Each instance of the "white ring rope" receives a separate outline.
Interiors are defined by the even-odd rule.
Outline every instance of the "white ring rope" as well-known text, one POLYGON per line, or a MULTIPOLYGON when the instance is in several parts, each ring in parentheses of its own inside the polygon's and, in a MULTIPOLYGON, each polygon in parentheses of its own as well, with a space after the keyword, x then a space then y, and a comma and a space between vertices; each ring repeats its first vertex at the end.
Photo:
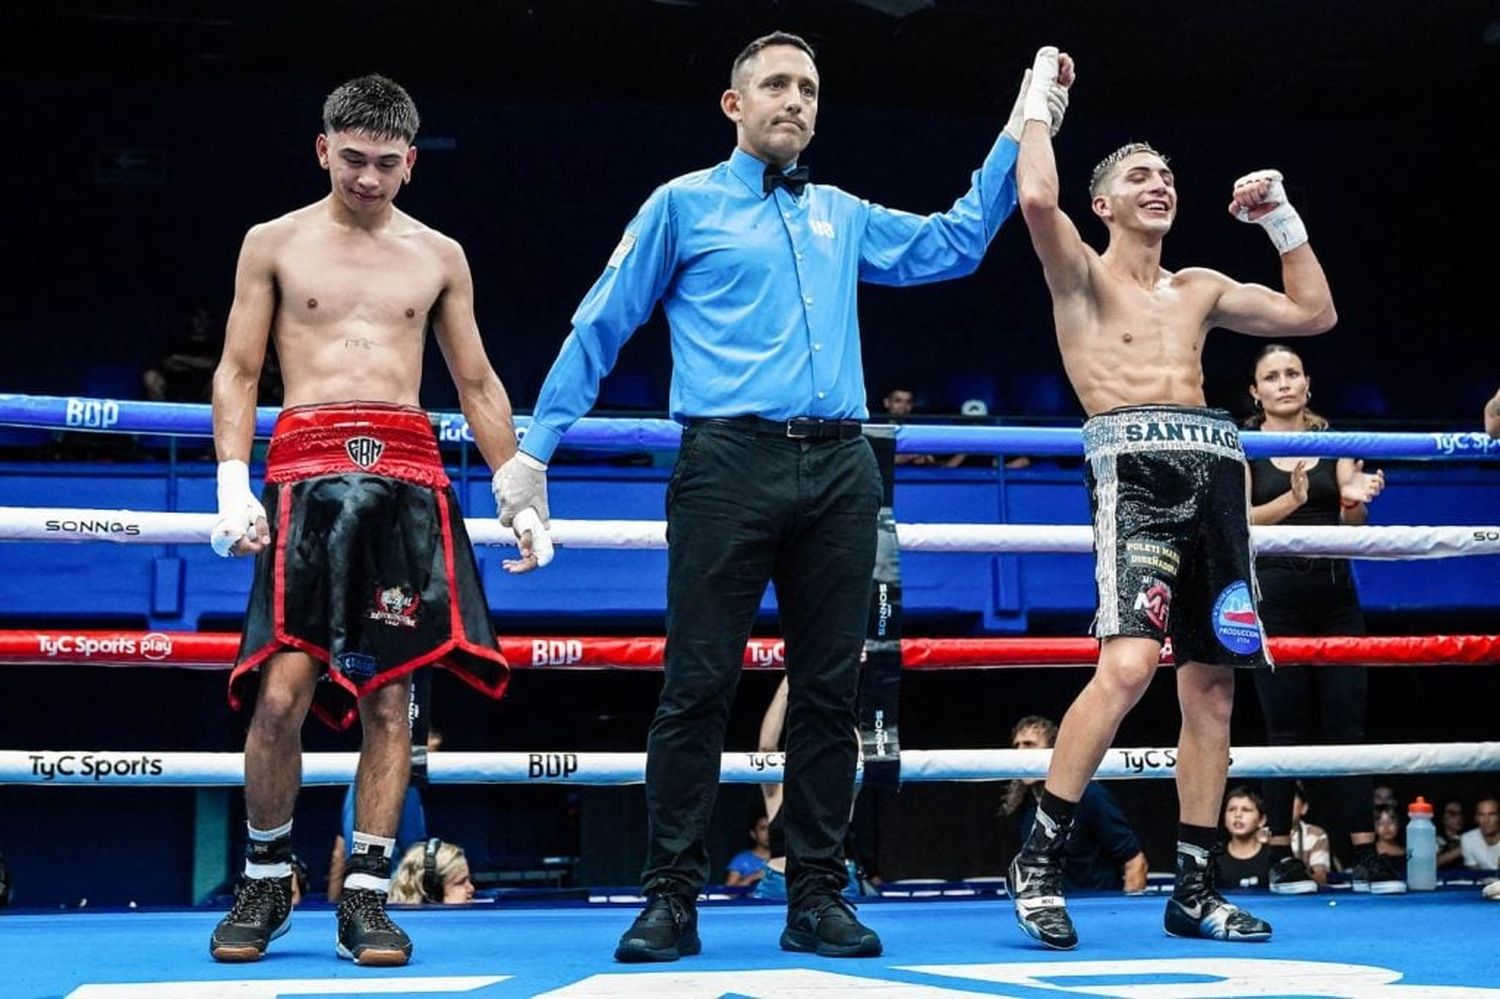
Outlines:
MULTIPOLYGON (((0 784, 127 786, 242 786, 243 754, 234 753, 40 750, 36 751, 0 751, 0 784)), ((1500 742, 1462 742, 1443 744, 1328 745, 1287 747, 1238 747, 1231 751, 1230 777, 1274 777, 1500 771, 1500 742)), ((623 785, 644 783, 645 753, 472 753, 443 751, 428 758, 428 781, 435 784, 561 783, 583 785, 623 785)), ((1051 750, 901 750, 903 781, 992 781, 1045 777, 1051 750)), ((1149 748, 1111 748, 1096 774, 1101 778, 1168 778, 1175 775, 1176 749, 1149 748)), ((784 753, 723 753, 720 780, 725 783, 780 783, 783 773, 784 753)), ((309 753, 303 755, 303 785, 344 785, 354 780, 357 753, 309 753)))
MULTIPOLYGON (((1375 559, 1420 559, 1500 553, 1500 526, 1270 526, 1251 529, 1258 554, 1375 559)), ((0 541, 105 541, 130 544, 206 544, 215 514, 59 508, 0 507, 0 541)), ((1093 553, 1092 528, 1084 525, 962 524, 897 524, 901 550, 952 553, 1093 553)), ((625 550, 666 549, 665 522, 638 520, 554 520, 552 535, 558 547, 625 550)), ((515 546, 514 535, 492 518, 472 518, 464 523, 475 545, 515 546)))

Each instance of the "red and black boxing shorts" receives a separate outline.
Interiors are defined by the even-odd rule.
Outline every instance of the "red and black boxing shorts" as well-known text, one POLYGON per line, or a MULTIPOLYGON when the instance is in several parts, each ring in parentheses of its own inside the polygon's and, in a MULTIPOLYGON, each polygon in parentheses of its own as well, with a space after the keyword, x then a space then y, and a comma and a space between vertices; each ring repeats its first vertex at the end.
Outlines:
POLYGON ((1257 607, 1258 591, 1251 554, 1245 460, 1237 429, 1224 411, 1196 407, 1155 405, 1118 408, 1090 418, 1082 429, 1093 520, 1098 608, 1093 627, 1095 637, 1136 636, 1171 642, 1174 661, 1264 669, 1272 665, 1257 607))
POLYGON ((271 545, 257 556, 239 656, 229 682, 229 702, 237 709, 246 698, 257 667, 282 650, 305 651, 323 666, 311 709, 333 728, 346 729, 356 719, 358 697, 435 662, 494 699, 502 696, 510 673, 496 641, 474 554, 426 413, 416 407, 355 402, 290 408, 282 411, 272 435, 263 498, 271 531, 271 545))

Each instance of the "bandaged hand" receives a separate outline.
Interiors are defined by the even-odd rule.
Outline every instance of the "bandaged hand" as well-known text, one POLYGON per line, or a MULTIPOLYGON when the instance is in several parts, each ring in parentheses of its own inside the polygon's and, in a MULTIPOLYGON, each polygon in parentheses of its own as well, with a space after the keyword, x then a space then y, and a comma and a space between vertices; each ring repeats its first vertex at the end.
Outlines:
POLYGON ((1071 57, 1051 45, 1038 50, 1033 66, 1023 74, 1023 79, 1004 132, 1019 143, 1027 120, 1048 122, 1050 134, 1054 136, 1059 132, 1068 104, 1069 89, 1074 79, 1074 65, 1071 57))
POLYGON ((1019 143, 1027 120, 1048 122, 1050 134, 1055 136, 1060 129, 1068 103, 1068 90, 1074 79, 1074 69, 1071 57, 1051 46, 1039 49, 1032 68, 1025 72, 1004 132, 1019 143))
POLYGON ((270 535, 265 509, 250 489, 248 467, 244 461, 230 459, 219 463, 217 471, 217 488, 218 518, 211 531, 210 542, 215 553, 222 557, 259 553, 269 541, 270 535))
POLYGON ((544 527, 535 509, 528 507, 517 512, 511 525, 516 535, 520 557, 513 560, 503 560, 502 565, 507 572, 516 574, 547 566, 553 559, 555 552, 548 528, 544 527))
POLYGON ((1247 174, 1235 182, 1233 194, 1228 210, 1237 220, 1261 225, 1279 252, 1284 254, 1308 242, 1306 227, 1297 211, 1290 204, 1284 189, 1282 174, 1272 168, 1247 174))
POLYGON ((492 479, 492 486, 501 525, 510 527, 516 535, 521 558, 502 562, 505 571, 520 573, 545 566, 553 560, 554 548, 549 534, 550 522, 547 494, 546 464, 523 452, 518 452, 496 471, 492 479))

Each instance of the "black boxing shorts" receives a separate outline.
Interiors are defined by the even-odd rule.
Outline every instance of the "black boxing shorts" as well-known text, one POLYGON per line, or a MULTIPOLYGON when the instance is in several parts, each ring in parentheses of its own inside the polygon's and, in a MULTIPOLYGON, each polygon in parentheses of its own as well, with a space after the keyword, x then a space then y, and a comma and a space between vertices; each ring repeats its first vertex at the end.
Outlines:
POLYGON ((1170 642, 1174 660, 1254 669, 1272 666, 1257 608, 1258 592, 1250 546, 1246 464, 1237 429, 1224 411, 1193 407, 1155 405, 1118 408, 1091 418, 1084 424, 1083 437, 1093 518, 1098 608, 1093 627, 1095 637, 1135 636, 1170 642))
POLYGON ((473 551, 426 413, 416 407, 358 402, 288 408, 281 413, 272 435, 263 498, 271 531, 271 544, 258 555, 238 659, 229 681, 229 703, 237 709, 247 697, 256 669, 284 649, 304 651, 323 666, 311 708, 327 724, 344 730, 357 718, 357 698, 435 662, 492 698, 503 695, 510 671, 497 646, 473 551))

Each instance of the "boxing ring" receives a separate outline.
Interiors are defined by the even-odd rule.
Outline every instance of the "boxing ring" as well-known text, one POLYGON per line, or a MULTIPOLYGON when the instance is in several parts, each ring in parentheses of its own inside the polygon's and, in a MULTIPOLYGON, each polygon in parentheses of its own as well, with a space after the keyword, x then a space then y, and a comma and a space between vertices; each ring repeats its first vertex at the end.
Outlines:
MULTIPOLYGON (((780 904, 711 895, 699 905, 704 954, 672 965, 625 967, 609 959, 639 900, 629 893, 599 893, 569 904, 491 903, 406 910, 397 915, 417 944, 412 964, 400 969, 362 969, 332 958, 333 909, 315 904, 297 909, 291 929, 257 965, 216 965, 205 951, 218 909, 0 914, 0 996, 137 997, 384 995, 940 996, 1500 996, 1500 910, 1470 885, 1379 899, 1338 889, 1311 896, 1254 895, 1247 903, 1276 928, 1266 944, 1233 945, 1163 936, 1160 896, 1081 895, 1069 902, 1083 942, 1074 953, 1042 952, 1019 933, 999 885, 952 891, 898 890, 861 902, 860 916, 885 939, 882 958, 846 962, 781 952, 774 947, 785 913, 780 904)), ((230 787, 243 782, 238 753, 118 751, 86 746, 16 748, 0 748, 0 784, 117 787, 230 787)), ((0 630, 0 667, 20 662, 150 669, 228 669, 238 636, 190 632, 51 628, 0 630)), ((1232 749, 1231 777, 1500 771, 1500 741, 1232 749)), ((1500 554, 1500 527, 1480 525, 1432 527, 1256 528, 1258 552, 1394 560, 1500 554)), ((102 544, 203 544, 214 514, 0 506, 0 541, 55 541, 102 544), (88 524, 123 520, 139 527, 133 534, 91 531, 88 524)), ((430 783, 619 785, 643 780, 644 753, 578 753, 561 743, 522 753, 439 753, 426 763, 430 783)), ((1496 667, 1500 635, 1474 634, 1270 640, 1280 663, 1496 667)), ((0 425, 205 436, 207 407, 0 395, 0 425)), ((1097 643, 1077 638, 906 639, 900 644, 903 670, 1030 669, 1091 665, 1097 643)), ((1431 460, 1500 458, 1500 449, 1479 434, 1245 434, 1246 451, 1254 455, 1334 455, 1431 460)), ((897 524, 902 550, 934 552, 1091 552, 1091 529, 1079 525, 897 524)), ((556 634, 504 638, 501 649, 517 669, 659 669, 663 642, 655 637, 589 638, 556 634)), ((1079 455, 1076 429, 910 426, 896 430, 897 451, 1079 455)), ((901 748, 903 781, 993 781, 1044 775, 1048 750, 901 748)), ((658 549, 666 546, 660 521, 553 521, 560 559, 571 549, 658 549)), ((676 443, 676 425, 660 420, 584 420, 568 438, 567 447, 670 449, 676 443)), ((1176 757, 1170 746, 1111 748, 1099 776, 1170 779, 1176 757)), ((781 753, 729 753, 722 757, 721 779, 732 784, 780 780, 781 753)), ((354 776, 354 753, 308 753, 304 759, 304 784, 345 784, 354 776)), ((746 668, 776 668, 782 651, 775 640, 754 639, 746 651, 746 668)), ((467 523, 476 546, 514 544, 490 517, 467 523)), ((444 444, 466 440, 462 416, 437 413, 434 426, 444 444)), ((268 434, 275 411, 261 410, 258 433, 268 434)))

